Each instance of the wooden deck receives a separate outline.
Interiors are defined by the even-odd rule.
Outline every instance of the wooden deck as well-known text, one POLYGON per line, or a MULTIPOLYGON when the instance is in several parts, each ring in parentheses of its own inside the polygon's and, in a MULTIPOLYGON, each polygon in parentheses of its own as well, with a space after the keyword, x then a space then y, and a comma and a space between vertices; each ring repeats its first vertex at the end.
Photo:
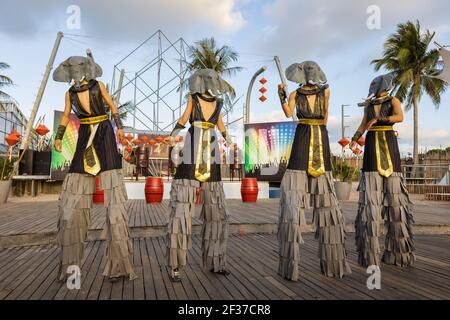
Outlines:
POLYGON ((229 243, 229 257, 228 264, 231 276, 218 276, 202 269, 199 237, 194 235, 194 245, 189 254, 189 264, 182 275, 182 283, 171 283, 164 265, 164 237, 134 238, 134 261, 139 278, 133 281, 126 280, 111 284, 101 274, 103 266, 103 241, 92 241, 88 243, 85 262, 82 267, 82 282, 80 290, 68 290, 65 285, 56 281, 58 249, 53 245, 18 247, 0 250, 0 299, 36 299, 125 300, 160 299, 164 300, 183 299, 193 300, 200 299, 256 299, 260 300, 273 299, 450 299, 450 257, 448 253, 449 236, 416 236, 417 252, 417 260, 415 265, 407 269, 386 265, 381 265, 381 290, 368 290, 366 286, 367 275, 364 269, 356 265, 356 257, 352 236, 348 240, 349 261, 354 273, 342 279, 326 278, 320 274, 318 261, 316 256, 317 242, 311 234, 305 235, 305 244, 301 247, 300 281, 292 282, 282 279, 276 274, 277 260, 277 247, 276 236, 269 234, 248 234, 243 236, 231 235, 229 243))
MULTIPOLYGON (((57 201, 40 201, 15 201, 6 203, 0 207, 0 247, 9 247, 19 245, 33 245, 50 243, 55 239, 57 219, 57 201)), ((253 232, 276 232, 279 201, 276 199, 260 200, 256 203, 244 203, 239 200, 227 200, 231 215, 230 224, 232 233, 253 232)), ((165 234, 165 227, 168 215, 168 201, 155 205, 146 204, 144 200, 128 200, 129 223, 133 237, 161 236, 165 234)), ((414 206, 415 234, 450 234, 450 203, 443 202, 429 203, 422 201, 414 206)), ((102 205, 96 205, 92 211, 89 239, 98 241, 105 222, 105 210, 102 205)), ((340 202, 346 219, 347 231, 353 231, 353 224, 356 214, 358 204, 354 201, 340 202)), ((193 222, 194 226, 194 233, 200 231, 200 222, 196 217, 193 222)), ((306 215, 307 221, 312 222, 312 212, 308 211, 306 215)), ((312 232, 312 226, 305 228, 304 232, 312 232)), ((200 207, 196 209, 198 216, 200 207)))

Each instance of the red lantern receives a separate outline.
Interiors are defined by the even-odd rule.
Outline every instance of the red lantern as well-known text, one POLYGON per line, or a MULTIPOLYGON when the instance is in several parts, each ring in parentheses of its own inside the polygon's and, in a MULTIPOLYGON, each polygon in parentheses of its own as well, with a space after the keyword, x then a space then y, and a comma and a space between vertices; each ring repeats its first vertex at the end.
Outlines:
POLYGON ((134 137, 130 134, 128 134, 126 138, 130 143, 131 141, 133 138, 134 137))
POLYGON ((164 140, 161 136, 158 136, 156 139, 157 142, 160 143, 164 140))
POLYGON ((20 138, 21 137, 20 133, 16 130, 15 129, 10 133, 13 134, 20 138))
POLYGON ((354 154, 358 155, 362 153, 361 149, 357 148, 355 148, 353 152, 354 152, 354 154))
POLYGON ((141 137, 141 139, 144 144, 147 143, 148 139, 149 138, 145 135, 141 137))
POLYGON ((121 144, 125 146, 126 145, 128 145, 128 140, 124 138, 123 140, 122 138, 121 144))
POLYGON ((155 140, 154 139, 150 139, 149 142, 150 145, 154 145, 155 144, 155 140))
POLYGON ((128 162, 131 160, 131 159, 132 158, 128 156, 123 159, 128 162))
POLYGON ((267 89, 264 87, 263 87, 260 89, 258 90, 263 94, 267 92, 267 89))
POLYGON ((131 146, 128 145, 125 149, 129 154, 132 150, 131 146))
POLYGON ((344 148, 351 142, 346 138, 343 138, 337 142, 343 147, 341 148, 344 148))
POLYGON ((357 141, 357 142, 361 147, 365 145, 365 140, 364 136, 361 136, 357 141))
POLYGON ((40 124, 35 130, 40 136, 44 136, 45 135, 50 131, 44 124, 40 124))
POLYGON ((20 138, 15 134, 12 133, 10 134, 9 135, 5 137, 5 141, 7 142, 9 146, 14 146, 16 144, 20 141, 20 138))
POLYGON ((140 145, 141 141, 142 140, 136 139, 133 141, 133 144, 137 146, 138 145, 140 145))
POLYGON ((267 99, 263 94, 259 99, 261 102, 265 102, 267 99))
POLYGON ((264 77, 263 77, 258 81, 263 85, 268 82, 267 81, 264 77))

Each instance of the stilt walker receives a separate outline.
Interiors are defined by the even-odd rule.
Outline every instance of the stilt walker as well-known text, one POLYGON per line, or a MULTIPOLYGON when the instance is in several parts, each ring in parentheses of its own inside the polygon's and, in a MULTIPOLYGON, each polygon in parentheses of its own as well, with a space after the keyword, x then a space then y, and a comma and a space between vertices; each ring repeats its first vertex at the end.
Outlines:
POLYGON ((381 223, 383 218, 386 236, 382 261, 386 263, 401 266, 411 265, 415 261, 412 228, 413 221, 412 206, 401 172, 400 156, 396 134, 392 125, 403 121, 403 114, 400 101, 396 98, 389 95, 392 86, 393 74, 386 74, 375 78, 371 83, 367 100, 359 105, 364 107, 364 115, 361 123, 357 131, 352 138, 351 149, 356 148, 356 141, 367 131, 362 172, 358 189, 360 193, 358 211, 355 222, 356 242, 359 264, 365 267, 372 265, 380 266, 380 249, 378 237, 382 234, 381 223))
POLYGON ((73 56, 62 62, 54 72, 53 79, 60 82, 68 82, 71 86, 65 97, 65 110, 55 137, 55 148, 57 152, 62 152, 62 140, 69 120, 71 109, 80 120, 80 124, 76 149, 69 171, 62 185, 62 190, 59 200, 59 215, 57 240, 61 249, 58 279, 64 281, 67 276, 67 268, 72 265, 81 266, 83 258, 92 205, 92 195, 95 189, 95 177, 99 175, 101 187, 104 191, 106 212, 106 264, 102 274, 113 281, 125 276, 131 280, 135 278, 132 256, 133 256, 132 243, 129 237, 128 218, 125 205, 127 196, 123 180, 121 160, 117 147, 114 130, 107 114, 104 102, 110 107, 113 119, 117 125, 119 140, 123 138, 123 128, 117 108, 103 83, 95 79, 102 75, 102 69, 94 61, 92 55, 88 49, 86 57, 73 56))
POLYGON ((300 228, 306 226, 305 213, 306 209, 313 207, 313 221, 315 228, 315 238, 319 240, 319 256, 321 272, 328 277, 342 277, 351 271, 347 262, 345 246, 345 221, 335 194, 331 163, 331 157, 328 134, 326 127, 330 91, 326 81, 326 77, 318 64, 312 61, 291 65, 286 71, 286 78, 299 84, 299 88, 288 96, 284 84, 279 85, 278 91, 282 107, 286 117, 291 117, 295 111, 298 121, 288 166, 281 183, 280 209, 278 230, 279 252, 279 264, 278 273, 285 278, 296 282, 299 278, 300 246, 303 242, 300 228))
POLYGON ((218 141, 214 128, 217 126, 224 138, 230 143, 222 120, 221 111, 223 101, 217 97, 229 90, 226 84, 214 70, 208 69, 203 69, 194 73, 189 79, 189 86, 190 94, 186 108, 182 116, 178 121, 168 140, 172 144, 174 139, 183 128, 188 120, 190 125, 183 150, 182 161, 177 167, 170 191, 170 215, 168 223, 166 258, 172 281, 180 281, 180 271, 187 263, 187 251, 191 248, 192 218, 195 213, 196 190, 201 186, 201 198, 203 202, 201 213, 201 218, 203 222, 201 234, 202 238, 202 254, 203 266, 212 272, 227 275, 226 264, 226 256, 228 233, 228 215, 221 177, 220 155, 218 141))

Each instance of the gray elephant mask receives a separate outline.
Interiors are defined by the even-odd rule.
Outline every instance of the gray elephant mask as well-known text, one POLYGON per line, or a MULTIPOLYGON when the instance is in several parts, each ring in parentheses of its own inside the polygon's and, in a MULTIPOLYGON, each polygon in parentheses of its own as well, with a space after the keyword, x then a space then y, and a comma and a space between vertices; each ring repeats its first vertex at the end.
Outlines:
POLYGON ((217 96, 223 94, 228 91, 228 87, 223 79, 219 75, 217 72, 211 69, 202 69, 197 71, 192 75, 191 75, 188 81, 189 83, 189 89, 191 93, 198 93, 203 94, 207 93, 213 96, 217 96))
POLYGON ((312 61, 305 61, 301 63, 295 63, 291 65, 286 69, 285 73, 288 80, 298 83, 301 86, 308 84, 316 85, 321 86, 327 82, 326 76, 320 67, 316 62, 312 61))
POLYGON ((57 67, 53 73, 53 77, 54 81, 62 82, 66 82, 79 88, 81 82, 84 80, 88 81, 96 78, 102 76, 102 70, 100 66, 95 63, 91 51, 87 50, 87 57, 77 56, 72 56, 64 61, 57 67))
POLYGON ((393 87, 393 81, 394 77, 393 73, 389 73, 387 74, 381 75, 374 78, 371 83, 369 87, 369 91, 368 96, 365 100, 364 102, 357 104, 360 106, 365 106, 369 104, 371 100, 372 100, 377 97, 383 92, 387 91, 388 93, 393 87))

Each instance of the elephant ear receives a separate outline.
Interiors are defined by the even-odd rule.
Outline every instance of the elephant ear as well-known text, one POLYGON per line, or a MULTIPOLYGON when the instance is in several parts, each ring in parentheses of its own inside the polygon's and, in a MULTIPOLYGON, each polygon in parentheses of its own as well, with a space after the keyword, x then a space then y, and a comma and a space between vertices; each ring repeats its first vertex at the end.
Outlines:
POLYGON ((221 94, 223 94, 230 91, 229 88, 228 84, 220 77, 219 78, 219 90, 221 94))
POLYGON ((103 72, 101 67, 96 63, 95 62, 92 53, 91 49, 87 49, 86 52, 87 57, 86 58, 86 76, 85 74, 86 80, 91 80, 102 76, 103 72))
POLYGON ((322 83, 326 83, 327 82, 327 78, 325 74, 322 69, 321 69, 319 65, 318 67, 319 71, 318 76, 318 81, 322 83))
POLYGON ((192 93, 204 93, 206 90, 204 81, 202 75, 197 72, 196 72, 192 75, 191 75, 188 81, 189 87, 189 91, 192 93))
POLYGON ((69 58, 64 61, 54 70, 53 75, 53 80, 59 82, 70 82, 71 80, 69 71, 70 67, 69 58))
POLYGON ((394 74, 393 73, 389 73, 381 76, 381 81, 380 86, 378 92, 378 94, 384 91, 390 91, 393 87, 394 74))
POLYGON ((301 85, 302 85, 306 84, 306 80, 304 70, 304 63, 295 63, 293 64, 292 64, 286 69, 285 74, 287 79, 293 82, 295 82, 301 85))

